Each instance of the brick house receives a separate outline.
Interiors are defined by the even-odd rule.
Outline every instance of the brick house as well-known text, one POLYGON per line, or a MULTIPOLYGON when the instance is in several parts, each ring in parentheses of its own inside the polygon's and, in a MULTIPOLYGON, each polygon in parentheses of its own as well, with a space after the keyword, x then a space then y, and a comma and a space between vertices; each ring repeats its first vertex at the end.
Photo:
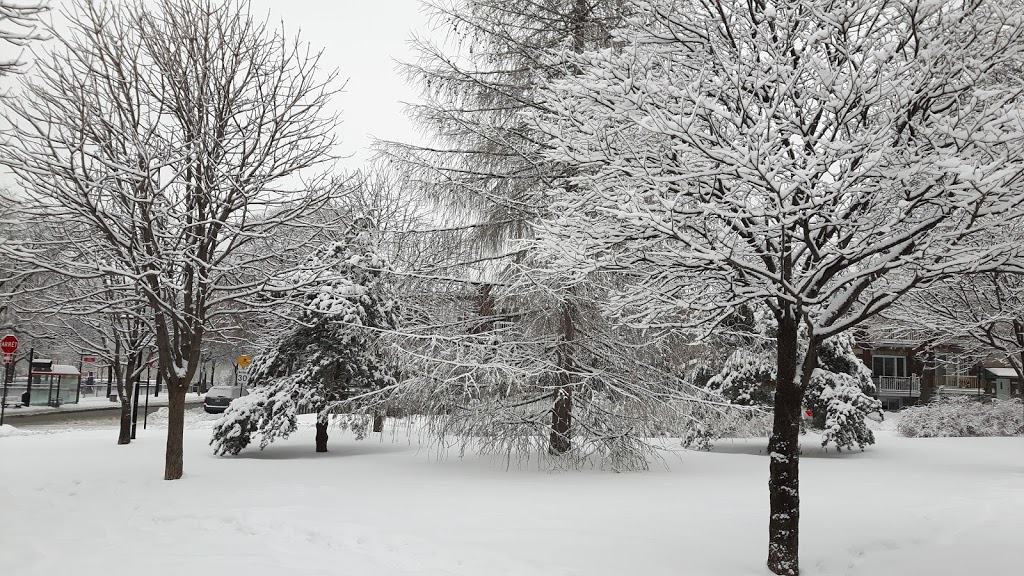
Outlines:
POLYGON ((994 354, 983 358, 965 356, 956 345, 940 345, 929 348, 924 345, 925 338, 920 333, 877 330, 857 335, 855 353, 871 369, 877 397, 888 411, 927 401, 936 396, 969 396, 1006 398, 1021 397, 1021 383, 1014 370, 1001 361, 994 354))

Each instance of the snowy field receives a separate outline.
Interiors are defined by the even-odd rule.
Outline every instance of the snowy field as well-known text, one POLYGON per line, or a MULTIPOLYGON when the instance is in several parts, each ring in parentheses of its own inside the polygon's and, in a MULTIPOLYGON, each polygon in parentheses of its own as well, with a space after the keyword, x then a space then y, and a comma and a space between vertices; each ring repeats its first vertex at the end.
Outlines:
MULTIPOLYGON (((207 445, 212 420, 193 412, 186 438, 185 479, 173 482, 162 481, 163 429, 151 428, 130 446, 115 446, 116 431, 91 429, 41 433, 6 429, 0 444, 0 576, 181 575, 526 575, 763 575, 767 532, 767 463, 762 440, 721 442, 712 453, 684 452, 669 456, 669 470, 620 474, 592 471, 555 473, 503 467, 486 459, 439 460, 410 442, 373 439, 357 442, 347 434, 333 433, 329 454, 314 454, 312 428, 261 452, 252 448, 233 458, 215 458, 207 445)), ((905 439, 880 430, 877 444, 866 452, 839 455, 816 448, 815 436, 804 436, 802 560, 805 575, 1020 575, 1020 543, 1024 530, 1024 438, 905 439)))

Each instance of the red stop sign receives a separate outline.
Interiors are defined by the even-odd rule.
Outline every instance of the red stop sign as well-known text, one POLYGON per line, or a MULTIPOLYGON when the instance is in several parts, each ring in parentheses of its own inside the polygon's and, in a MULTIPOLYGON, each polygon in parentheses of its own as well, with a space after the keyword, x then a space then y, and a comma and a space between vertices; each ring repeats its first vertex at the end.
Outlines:
POLYGON ((12 354, 18 349, 19 345, 19 341, 16 336, 10 335, 6 335, 0 342, 0 349, 3 353, 12 354))

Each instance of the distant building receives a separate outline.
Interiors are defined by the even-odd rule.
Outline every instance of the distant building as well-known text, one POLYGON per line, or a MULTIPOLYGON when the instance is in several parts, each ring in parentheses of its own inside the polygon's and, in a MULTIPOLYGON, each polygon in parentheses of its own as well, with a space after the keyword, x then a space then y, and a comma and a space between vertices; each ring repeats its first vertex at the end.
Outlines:
POLYGON ((858 335, 855 352, 871 370, 877 396, 885 409, 894 410, 905 406, 927 401, 936 396, 964 395, 968 396, 1006 398, 1021 397, 1021 383, 1015 371, 1000 360, 996 354, 970 356, 954 343, 929 345, 928 338, 919 333, 880 329, 872 329, 858 335))

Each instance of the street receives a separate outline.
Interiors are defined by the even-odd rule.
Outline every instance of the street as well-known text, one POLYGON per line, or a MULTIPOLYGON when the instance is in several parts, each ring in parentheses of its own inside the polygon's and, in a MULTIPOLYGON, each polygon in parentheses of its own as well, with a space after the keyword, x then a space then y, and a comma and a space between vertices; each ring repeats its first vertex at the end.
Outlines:
MULTIPOLYGON (((117 428, 120 412, 120 405, 112 404, 110 408, 66 413, 52 412, 18 414, 18 409, 7 409, 5 416, 5 423, 20 429, 35 430, 75 428, 117 428)), ((189 398, 190 402, 185 409, 189 412, 202 411, 202 405, 189 398)), ((145 412, 145 407, 140 405, 138 416, 138 427, 142 428, 145 412)), ((157 411, 167 405, 150 405, 149 410, 150 417, 157 411)))

